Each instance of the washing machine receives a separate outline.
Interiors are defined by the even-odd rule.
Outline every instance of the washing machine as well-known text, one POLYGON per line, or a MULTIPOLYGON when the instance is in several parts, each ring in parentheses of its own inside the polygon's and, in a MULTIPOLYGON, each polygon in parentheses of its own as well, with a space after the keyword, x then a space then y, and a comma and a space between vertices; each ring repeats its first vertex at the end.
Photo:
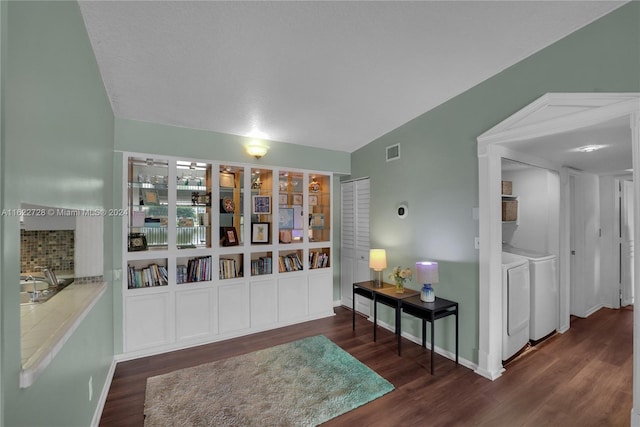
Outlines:
POLYGON ((502 252, 502 274, 503 328, 502 353, 502 361, 510 358, 527 345, 529 338, 530 304, 530 281, 529 262, 526 258, 510 253, 502 252))
POLYGON ((547 336, 556 330, 558 322, 558 314, 559 294, 557 276, 557 256, 516 247, 509 245, 503 245, 503 251, 523 257, 529 261, 531 296, 530 302, 531 306, 530 311, 530 340, 537 341, 547 336))

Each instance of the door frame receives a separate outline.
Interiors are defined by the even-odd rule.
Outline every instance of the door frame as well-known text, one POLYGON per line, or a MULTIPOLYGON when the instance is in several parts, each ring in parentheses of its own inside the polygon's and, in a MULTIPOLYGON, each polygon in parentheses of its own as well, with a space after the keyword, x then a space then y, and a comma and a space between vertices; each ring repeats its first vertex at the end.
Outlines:
MULTIPOLYGON (((628 117, 632 136, 633 166, 640 165, 640 93, 547 93, 478 137, 479 203, 479 316, 478 323, 479 333, 477 373, 492 380, 498 378, 504 370, 501 358, 502 343, 501 336, 502 312, 501 283, 501 230, 500 201, 501 159, 509 143, 576 130, 595 124, 622 117, 628 117)), ((560 328, 569 327, 569 280, 568 197, 568 175, 561 172, 561 211, 560 227, 562 231, 560 238, 560 328)), ((631 418, 640 424, 640 310, 634 310, 634 371, 633 390, 634 402, 631 418)), ((640 170, 634 166, 633 176, 634 188, 634 223, 640 224, 640 170)), ((634 227, 634 240, 639 241, 640 227, 634 227)), ((635 257, 634 266, 636 271, 640 271, 640 257, 635 257)), ((634 292, 639 295, 640 281, 634 283, 634 292)))

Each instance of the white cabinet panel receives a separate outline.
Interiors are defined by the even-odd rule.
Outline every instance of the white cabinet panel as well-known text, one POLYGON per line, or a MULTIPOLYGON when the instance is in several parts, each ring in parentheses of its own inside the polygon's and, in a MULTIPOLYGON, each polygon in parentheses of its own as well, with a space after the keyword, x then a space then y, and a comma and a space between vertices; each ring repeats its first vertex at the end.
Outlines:
POLYGON ((178 341, 197 338, 216 333, 217 321, 217 313, 215 297, 215 289, 196 289, 194 290, 181 290, 176 293, 176 335, 178 341))
POLYGON ((251 319, 251 327, 258 327, 274 323, 278 321, 277 292, 276 282, 273 278, 269 280, 255 281, 250 283, 251 319))
POLYGON ((162 293, 152 293, 144 295, 129 296, 126 300, 125 307, 125 341, 126 351, 132 351, 151 347, 166 344, 171 341, 170 297, 169 293, 164 292, 162 293))
POLYGON ((309 274, 309 301, 309 315, 332 312, 333 306, 333 289, 332 274, 328 273, 324 273, 320 274, 309 274))
POLYGON ((307 315, 308 291, 307 276, 301 275, 296 275, 291 277, 286 277, 278 279, 278 313, 279 321, 287 321, 302 318, 307 315))
POLYGON ((220 286, 218 290, 218 320, 219 330, 220 334, 249 328, 249 300, 248 285, 245 283, 234 283, 232 284, 220 286))

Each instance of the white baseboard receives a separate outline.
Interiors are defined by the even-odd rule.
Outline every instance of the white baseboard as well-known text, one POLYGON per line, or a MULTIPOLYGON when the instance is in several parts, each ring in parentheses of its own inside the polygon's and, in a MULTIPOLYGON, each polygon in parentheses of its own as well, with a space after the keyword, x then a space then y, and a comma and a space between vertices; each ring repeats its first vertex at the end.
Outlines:
POLYGON ((104 384, 99 398, 98 404, 94 413, 91 425, 92 427, 96 427, 99 425, 101 417, 111 384, 114 375, 117 362, 116 362, 115 358, 113 358, 104 384))
POLYGON ((590 309, 586 312, 584 318, 588 317, 599 310, 604 307, 604 304, 598 304, 590 309))
MULTIPOLYGON (((442 348, 436 345, 434 351, 436 353, 453 361, 455 361, 455 353, 448 350, 442 348)), ((472 370, 477 373, 478 365, 462 357, 458 356, 459 364, 460 364, 472 370)), ((401 336, 419 345, 422 345, 422 339, 415 336, 406 332, 402 332, 401 336)), ((395 332, 395 327, 385 322, 378 320, 377 324, 385 329, 389 330, 391 332, 395 332)), ((426 344, 426 348, 430 350, 431 346, 427 340, 426 344)), ((367 320, 373 322, 373 318, 371 317, 367 320)))
POLYGON ((636 412, 633 407, 631 411, 631 420, 630 425, 633 427, 640 427, 640 413, 636 412))

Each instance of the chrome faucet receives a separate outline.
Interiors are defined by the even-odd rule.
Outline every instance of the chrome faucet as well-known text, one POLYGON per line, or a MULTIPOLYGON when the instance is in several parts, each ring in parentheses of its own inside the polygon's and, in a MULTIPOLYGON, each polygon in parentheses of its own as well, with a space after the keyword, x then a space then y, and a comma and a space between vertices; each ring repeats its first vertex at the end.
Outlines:
POLYGON ((29 280, 33 281, 33 290, 30 296, 30 298, 31 302, 35 302, 39 299, 40 293, 37 289, 36 279, 31 275, 27 276, 26 281, 30 281, 29 280))

